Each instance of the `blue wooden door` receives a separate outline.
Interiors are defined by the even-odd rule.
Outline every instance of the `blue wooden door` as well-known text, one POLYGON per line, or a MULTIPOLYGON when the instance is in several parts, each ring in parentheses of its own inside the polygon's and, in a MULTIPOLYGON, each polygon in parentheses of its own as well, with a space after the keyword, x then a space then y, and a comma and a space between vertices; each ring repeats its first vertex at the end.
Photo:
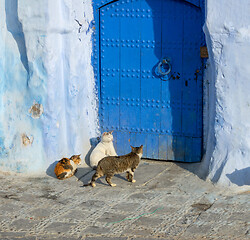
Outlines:
POLYGON ((107 1, 97 9, 99 25, 98 35, 99 49, 99 67, 100 81, 99 85, 100 93, 100 124, 102 131, 114 130, 114 143, 118 154, 127 154, 130 150, 130 145, 137 146, 144 144, 144 158, 193 162, 201 161, 202 147, 202 62, 200 56, 200 48, 205 40, 202 31, 202 11, 199 0, 124 0, 122 1, 107 1))

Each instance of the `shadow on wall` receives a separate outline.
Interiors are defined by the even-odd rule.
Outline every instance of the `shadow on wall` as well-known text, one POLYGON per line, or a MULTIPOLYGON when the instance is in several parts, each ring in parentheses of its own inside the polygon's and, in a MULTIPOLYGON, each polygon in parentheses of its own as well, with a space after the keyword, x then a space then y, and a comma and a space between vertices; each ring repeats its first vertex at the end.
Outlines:
POLYGON ((55 172, 54 171, 55 167, 58 162, 59 161, 57 161, 53 162, 52 164, 49 164, 51 165, 47 168, 46 173, 48 176, 56 178, 55 172))
POLYGON ((18 0, 5 0, 5 6, 6 22, 7 30, 11 33, 17 44, 20 55, 20 58, 23 65, 26 70, 28 75, 29 75, 29 69, 28 62, 26 45, 22 24, 19 20, 18 17, 18 0))
POLYGON ((235 171, 230 174, 226 174, 226 175, 228 178, 232 183, 237 185, 240 186, 246 185, 250 185, 250 167, 247 167, 249 168, 245 168, 240 170, 235 169, 235 171))
POLYGON ((91 148, 90 149, 86 155, 85 157, 85 161, 88 166, 90 166, 90 154, 91 154, 93 150, 99 142, 100 140, 100 138, 98 137, 96 138, 91 138, 90 141, 91 148))
MULTIPOLYGON (((238 186, 250 185, 250 167, 239 170, 235 169, 235 171, 230 174, 226 174, 226 176, 229 180, 232 183, 237 185, 238 186)), ((204 180, 206 180, 207 176, 207 171, 203 169, 204 167, 203 161, 199 163, 174 163, 177 165, 182 168, 187 170, 196 175, 201 179, 204 180)), ((214 182, 216 182, 220 179, 218 178, 213 178, 212 181, 214 182)), ((220 176, 221 175, 221 171, 219 168, 219 173, 216 175, 220 176)), ((223 169, 224 165, 220 168, 223 169)))

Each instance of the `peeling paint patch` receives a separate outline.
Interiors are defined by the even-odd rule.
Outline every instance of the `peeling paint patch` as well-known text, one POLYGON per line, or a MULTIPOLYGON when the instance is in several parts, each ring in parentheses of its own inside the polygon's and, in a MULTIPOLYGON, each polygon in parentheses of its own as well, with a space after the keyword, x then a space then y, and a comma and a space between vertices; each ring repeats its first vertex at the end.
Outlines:
POLYGON ((25 134, 22 134, 22 138, 21 136, 22 140, 22 144, 25 146, 31 145, 33 143, 34 137, 33 136, 29 137, 25 134))
POLYGON ((29 112, 30 114, 31 112, 32 118, 36 119, 41 117, 39 116, 41 116, 43 112, 43 108, 42 104, 41 104, 34 102, 32 106, 30 107, 29 112))

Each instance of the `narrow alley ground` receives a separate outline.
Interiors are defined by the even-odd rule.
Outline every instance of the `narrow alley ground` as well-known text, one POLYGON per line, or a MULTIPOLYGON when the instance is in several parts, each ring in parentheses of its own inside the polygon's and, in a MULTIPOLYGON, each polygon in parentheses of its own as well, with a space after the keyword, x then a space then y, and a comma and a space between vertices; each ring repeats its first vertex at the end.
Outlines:
POLYGON ((112 180, 118 185, 113 188, 107 185, 104 178, 98 179, 96 188, 83 187, 83 183, 88 183, 93 173, 87 165, 80 168, 75 176, 67 180, 60 181, 52 176, 21 176, 14 174, 0 173, 1 184, 0 193, 0 239, 47 240, 53 239, 112 240, 119 239, 123 240, 182 239, 250 239, 250 190, 234 192, 214 185, 199 178, 191 172, 185 169, 184 164, 178 164, 171 162, 166 162, 143 160, 135 173, 136 183, 132 184, 125 180, 125 174, 117 175, 112 180), (75 180, 84 174, 86 175, 79 181, 75 180))

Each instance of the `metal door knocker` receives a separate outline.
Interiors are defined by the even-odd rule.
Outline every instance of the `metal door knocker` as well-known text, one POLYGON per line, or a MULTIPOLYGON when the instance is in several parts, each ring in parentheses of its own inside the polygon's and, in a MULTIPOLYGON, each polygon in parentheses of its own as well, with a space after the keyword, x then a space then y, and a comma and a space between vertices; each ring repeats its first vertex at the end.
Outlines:
POLYGON ((162 79, 163 80, 169 80, 170 78, 170 76, 169 75, 172 69, 170 62, 171 61, 167 58, 163 58, 158 64, 155 70, 156 75, 162 79))
POLYGON ((157 70, 158 68, 158 73, 163 76, 164 76, 168 75, 171 71, 171 65, 169 60, 165 58, 160 62, 159 62, 158 66, 157 70))

